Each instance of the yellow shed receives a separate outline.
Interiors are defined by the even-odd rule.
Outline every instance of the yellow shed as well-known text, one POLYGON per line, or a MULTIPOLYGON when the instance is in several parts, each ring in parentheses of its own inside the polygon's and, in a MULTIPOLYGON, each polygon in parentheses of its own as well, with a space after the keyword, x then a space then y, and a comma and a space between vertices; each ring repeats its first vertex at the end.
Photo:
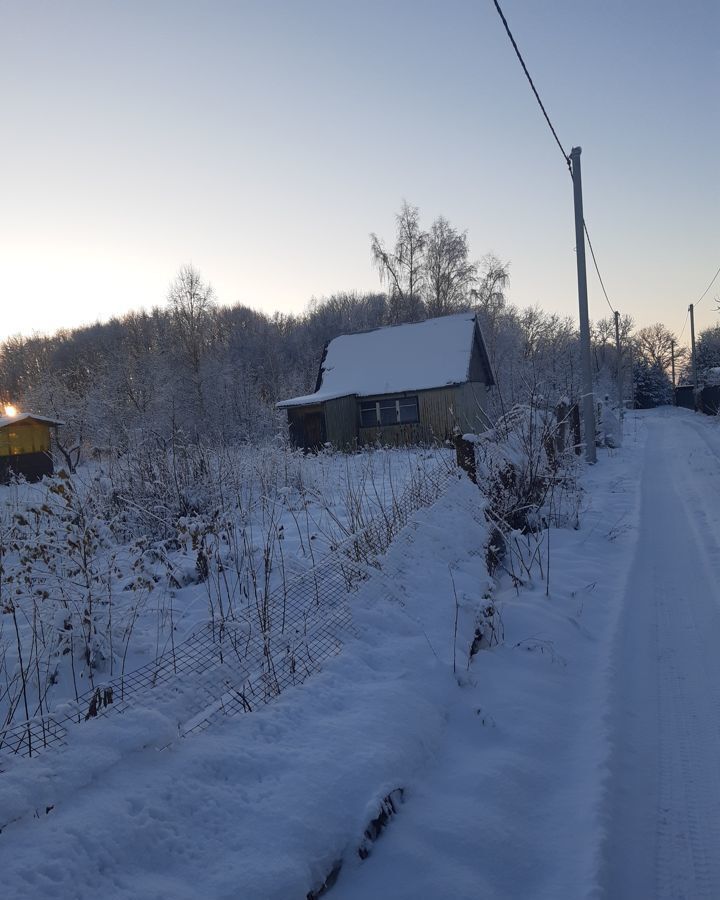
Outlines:
POLYGON ((28 480, 38 480, 44 475, 53 474, 53 464, 51 452, 51 431, 64 423, 57 420, 28 413, 17 413, 0 417, 0 481, 6 481, 14 474, 24 475, 28 480))

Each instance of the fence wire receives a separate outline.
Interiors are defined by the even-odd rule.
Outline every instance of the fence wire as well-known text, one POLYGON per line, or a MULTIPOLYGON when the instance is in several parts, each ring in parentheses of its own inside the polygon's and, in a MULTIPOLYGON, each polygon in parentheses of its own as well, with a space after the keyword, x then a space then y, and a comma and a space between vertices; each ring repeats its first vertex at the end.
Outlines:
POLYGON ((0 755, 26 757, 65 745, 69 729, 93 718, 120 713, 150 697, 155 708, 197 709, 191 717, 184 716, 178 732, 182 736, 198 733, 225 716, 249 712, 318 671, 323 662, 340 651, 345 635, 352 630, 351 596, 379 565, 379 558, 417 510, 435 503, 453 476, 453 469, 440 466, 431 472, 416 472, 407 488, 366 526, 347 538, 313 568, 262 597, 257 622, 244 613, 225 620, 206 624, 144 666, 103 681, 52 713, 0 729, 0 755))

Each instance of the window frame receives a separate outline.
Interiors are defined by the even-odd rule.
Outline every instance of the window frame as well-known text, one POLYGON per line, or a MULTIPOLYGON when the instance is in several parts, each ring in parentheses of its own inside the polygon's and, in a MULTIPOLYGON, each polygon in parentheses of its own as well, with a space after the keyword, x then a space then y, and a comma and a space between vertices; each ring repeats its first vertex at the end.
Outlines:
POLYGON ((371 400, 358 400, 358 411, 360 428, 382 428, 395 427, 401 425, 408 425, 419 424, 419 402, 418 395, 408 395, 400 397, 384 397, 371 400), (381 404, 383 409, 387 412, 391 404, 394 411, 394 417, 392 421, 382 421, 381 404), (410 419, 401 419, 400 407, 414 408, 414 416, 410 419), (371 424, 366 423, 367 416, 374 410, 374 420, 371 424))

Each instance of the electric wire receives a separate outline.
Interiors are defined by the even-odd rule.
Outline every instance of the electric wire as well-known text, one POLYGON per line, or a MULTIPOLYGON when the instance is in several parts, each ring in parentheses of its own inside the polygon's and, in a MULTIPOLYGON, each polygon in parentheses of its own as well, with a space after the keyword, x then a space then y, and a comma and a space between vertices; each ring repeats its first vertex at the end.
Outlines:
POLYGON ((583 217, 583 224, 585 233, 593 262, 606 302, 614 316, 616 311, 611 302, 606 291, 602 276, 600 272, 586 222, 583 217))
POLYGON ((699 299, 695 302, 694 306, 697 307, 707 294, 717 278, 720 273, 720 267, 719 267, 709 284, 699 299))
POLYGON ((496 9, 503 23, 504 27, 532 90, 546 121, 571 173, 572 173, 570 157, 566 153, 541 99, 530 74, 502 10, 499 4, 498 0, 493 0, 496 9))
MULTIPOLYGON (((572 178, 572 163, 561 142, 538 92, 504 14, 497 0, 493 0, 495 8, 502 21, 503 25, 529 84, 555 141, 561 152, 572 178)), ((614 316, 616 311, 610 300, 603 281, 589 234, 586 222, 583 217, 583 225, 595 270, 601 286, 604 297, 614 316)))
POLYGON ((682 338, 683 335, 688 322, 689 316, 689 308, 688 308, 683 326, 678 339, 678 344, 682 338))

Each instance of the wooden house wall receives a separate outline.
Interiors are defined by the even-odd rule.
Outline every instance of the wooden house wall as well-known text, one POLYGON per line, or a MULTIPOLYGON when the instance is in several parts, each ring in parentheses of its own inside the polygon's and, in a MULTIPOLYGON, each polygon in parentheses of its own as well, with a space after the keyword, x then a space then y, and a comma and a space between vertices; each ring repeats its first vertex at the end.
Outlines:
POLYGON ((459 430, 463 433, 478 433, 490 427, 491 423, 488 412, 488 390, 485 382, 470 382, 458 386, 458 398, 456 406, 456 417, 459 430))
POLYGON ((322 412, 322 404, 316 404, 311 406, 288 407, 287 410, 289 428, 292 442, 294 446, 302 448, 307 446, 307 438, 304 426, 304 418, 307 413, 318 413, 322 412))
POLYGON ((483 382, 469 382, 464 384, 437 389, 386 394, 363 398, 347 396, 312 405, 287 408, 289 426, 294 446, 308 447, 309 443, 304 424, 305 416, 322 413, 324 424, 323 438, 339 449, 345 450, 376 443, 396 445, 427 443, 452 439, 456 433, 478 432, 488 427, 487 408, 487 388, 483 382), (360 427, 359 406, 360 402, 418 396, 418 422, 379 427, 360 427))
POLYGON ((363 400, 396 399, 408 396, 418 396, 418 423, 378 427, 360 427, 356 401, 356 415, 358 422, 358 440, 361 445, 378 442, 393 445, 420 443, 429 443, 451 439, 458 430, 462 433, 487 429, 486 403, 487 397, 485 383, 477 382, 432 390, 379 395, 375 397, 362 398, 363 400))
POLYGON ((322 415, 322 434, 322 442, 328 441, 340 449, 355 448, 357 444, 357 434, 358 420, 357 401, 354 396, 346 396, 316 404, 287 408, 288 420, 292 441, 295 446, 309 448, 311 443, 305 424, 306 416, 322 415))
POLYGON ((0 429, 0 457, 12 456, 33 453, 47 453, 50 449, 50 427, 46 424, 30 420, 25 420, 15 423, 11 423, 0 429))
POLYGON ((460 393, 457 386, 451 387, 422 392, 418 392, 419 418, 421 424, 430 430, 437 440, 452 439, 460 400, 460 393))
POLYGON ((353 395, 326 401, 324 405, 327 439, 334 447, 341 449, 356 448, 358 440, 359 414, 358 399, 353 395))

